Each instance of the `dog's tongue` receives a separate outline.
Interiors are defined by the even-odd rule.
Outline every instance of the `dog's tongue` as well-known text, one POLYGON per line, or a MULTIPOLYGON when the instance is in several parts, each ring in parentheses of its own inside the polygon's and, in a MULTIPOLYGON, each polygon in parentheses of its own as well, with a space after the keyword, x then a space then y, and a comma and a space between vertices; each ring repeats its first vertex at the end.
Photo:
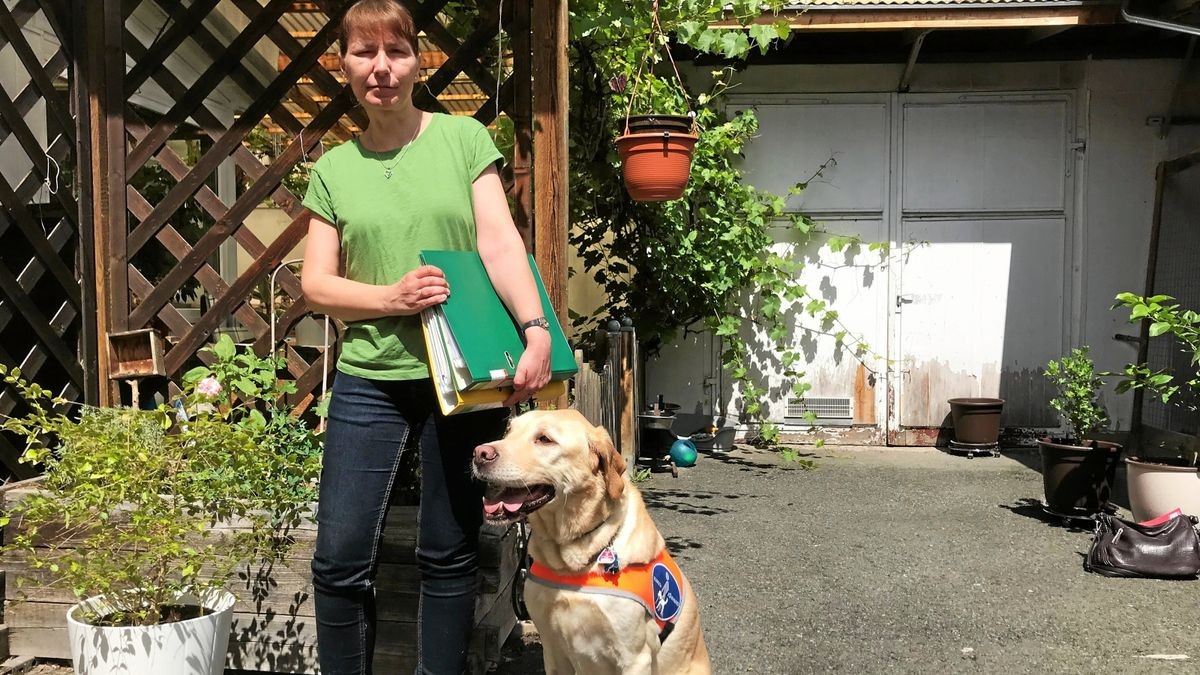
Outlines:
POLYGON ((498 512, 502 509, 508 512, 517 512, 524 503, 531 495, 530 490, 523 488, 509 488, 495 497, 489 497, 485 496, 483 500, 484 510, 486 514, 493 514, 498 512))

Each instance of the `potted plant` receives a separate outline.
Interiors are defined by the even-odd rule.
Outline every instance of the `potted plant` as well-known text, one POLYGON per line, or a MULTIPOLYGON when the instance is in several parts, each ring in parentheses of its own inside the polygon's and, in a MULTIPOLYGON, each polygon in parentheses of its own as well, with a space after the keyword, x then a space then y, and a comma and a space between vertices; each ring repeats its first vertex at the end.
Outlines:
POLYGON ((214 357, 213 365, 192 370, 185 377, 184 395, 173 408, 162 406, 155 410, 85 407, 76 411, 44 389, 22 379, 19 370, 0 368, 6 382, 25 399, 25 414, 4 419, 0 427, 27 439, 22 460, 45 468, 38 488, 8 506, 0 523, 8 527, 5 560, 27 573, 16 580, 27 600, 52 587, 68 587, 80 600, 65 616, 76 673, 223 673, 234 598, 227 588, 235 573, 248 563, 268 565, 283 559, 289 544, 287 529, 298 524, 314 497, 319 468, 319 438, 285 410, 280 399, 295 386, 275 380, 279 359, 238 352, 227 335, 207 351, 214 357))
MULTIPOLYGON (((691 109, 690 97, 684 89, 658 16, 658 1, 654 0, 652 10, 652 22, 646 51, 631 84, 623 131, 615 142, 622 165, 623 180, 630 197, 636 201, 654 202, 678 199, 682 196, 690 177, 691 159, 699 137, 695 124, 695 114, 691 109), (660 46, 666 52, 689 112, 688 116, 673 115, 658 111, 643 115, 631 115, 642 82, 642 76, 648 62, 653 61, 660 46)), ((651 73, 646 72, 646 91, 658 84, 651 73)), ((613 89, 625 89, 623 83, 613 89)))
MULTIPOLYGON (((1164 403, 1173 403, 1195 410, 1200 389, 1200 374, 1196 373, 1200 360, 1200 316, 1194 311, 1181 309, 1172 297, 1164 295, 1144 297, 1131 293, 1117 295, 1114 307, 1122 306, 1130 310, 1129 321, 1148 321, 1150 338, 1173 336, 1182 352, 1189 355, 1189 378, 1177 380, 1176 375, 1163 370, 1152 371, 1147 364, 1130 364, 1125 367, 1124 378, 1117 386, 1118 393, 1137 388, 1144 388, 1159 395, 1164 403)), ((1138 521, 1151 519, 1177 508, 1190 515, 1200 515, 1200 474, 1197 467, 1199 458, 1194 438, 1185 443, 1179 443, 1171 451, 1154 453, 1143 441, 1137 455, 1126 458, 1128 490, 1131 510, 1138 521)))
POLYGON ((1070 433, 1068 437, 1045 437, 1038 439, 1042 462, 1046 509, 1052 514, 1071 517, 1087 517, 1096 514, 1107 506, 1122 447, 1118 444, 1089 438, 1107 425, 1108 416, 1097 395, 1103 382, 1095 371, 1088 346, 1073 349, 1068 356, 1047 363, 1045 374, 1058 392, 1050 404, 1067 423, 1070 433))
POLYGON ((997 398, 977 397, 973 398, 953 398, 948 400, 951 412, 955 443, 967 446, 995 446, 998 442, 1000 430, 1000 421, 1004 400, 997 398))

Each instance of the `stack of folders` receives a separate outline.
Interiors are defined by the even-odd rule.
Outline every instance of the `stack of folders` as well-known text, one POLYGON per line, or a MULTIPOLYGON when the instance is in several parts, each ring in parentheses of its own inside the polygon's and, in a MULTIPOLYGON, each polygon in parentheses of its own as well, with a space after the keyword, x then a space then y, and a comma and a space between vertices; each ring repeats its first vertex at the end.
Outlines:
MULTIPOLYGON (((513 391, 513 379, 524 348, 524 341, 517 322, 496 293, 477 252, 459 251, 421 251, 421 263, 441 269, 452 292, 445 302, 422 311, 421 317, 433 381, 442 413, 449 415, 500 407, 513 391)), ((528 259, 536 283, 551 336, 551 382, 534 396, 540 400, 549 400, 566 395, 566 381, 574 375, 577 368, 573 354, 551 305, 533 258, 528 259)))

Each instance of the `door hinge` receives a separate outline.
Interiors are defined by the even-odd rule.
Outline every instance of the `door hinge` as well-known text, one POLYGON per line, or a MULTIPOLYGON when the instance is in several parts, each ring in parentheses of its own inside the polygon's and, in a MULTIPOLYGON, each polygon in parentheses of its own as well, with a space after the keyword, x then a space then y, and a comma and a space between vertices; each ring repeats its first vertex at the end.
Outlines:
POLYGON ((1080 152, 1085 152, 1087 145, 1086 140, 1078 139, 1080 140, 1075 140, 1068 143, 1068 149, 1080 152))

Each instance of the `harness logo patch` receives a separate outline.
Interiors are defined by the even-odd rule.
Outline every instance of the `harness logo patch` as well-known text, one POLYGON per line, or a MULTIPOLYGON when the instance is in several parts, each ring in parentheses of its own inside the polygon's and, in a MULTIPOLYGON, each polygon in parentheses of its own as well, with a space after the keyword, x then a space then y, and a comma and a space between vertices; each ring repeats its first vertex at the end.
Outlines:
POLYGON ((651 573, 655 615, 660 621, 673 621, 679 613, 682 603, 681 583, 664 563, 658 563, 653 568, 651 573))

